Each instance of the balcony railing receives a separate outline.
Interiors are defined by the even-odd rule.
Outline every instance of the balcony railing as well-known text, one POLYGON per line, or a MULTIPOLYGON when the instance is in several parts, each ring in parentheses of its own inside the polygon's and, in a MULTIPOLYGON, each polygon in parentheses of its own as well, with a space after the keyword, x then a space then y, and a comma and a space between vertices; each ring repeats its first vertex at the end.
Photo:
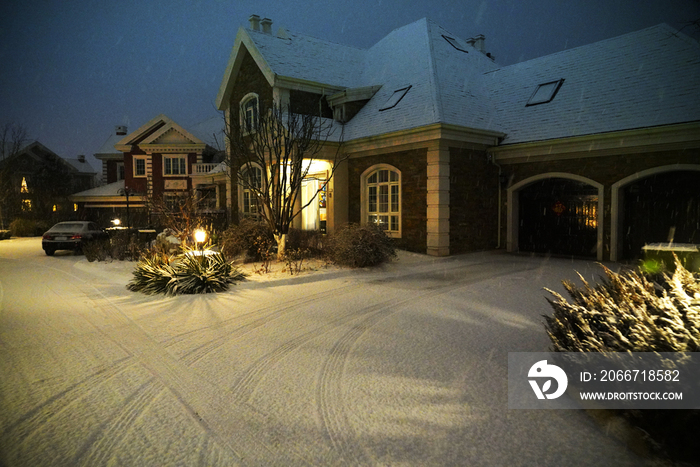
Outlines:
POLYGON ((210 172, 221 165, 223 163, 197 163, 193 165, 193 174, 197 175, 198 174, 205 174, 210 172))

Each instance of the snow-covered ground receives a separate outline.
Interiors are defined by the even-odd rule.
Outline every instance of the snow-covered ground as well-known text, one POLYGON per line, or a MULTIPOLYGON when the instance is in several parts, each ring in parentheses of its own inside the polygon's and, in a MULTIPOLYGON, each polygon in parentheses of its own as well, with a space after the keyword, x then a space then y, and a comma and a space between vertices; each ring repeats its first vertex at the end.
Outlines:
POLYGON ((0 466, 108 465, 131 466, 320 465, 640 465, 641 460, 603 432, 583 411, 507 410, 507 351, 546 351, 549 345, 540 316, 550 312, 542 286, 562 291, 560 279, 575 278, 574 269, 593 279, 601 270, 594 263, 557 259, 533 258, 490 252, 438 259, 407 253, 383 268, 366 271, 323 269, 297 277, 252 278, 221 294, 169 297, 140 295, 126 290, 133 262, 88 263, 84 257, 60 252, 53 257, 44 256, 38 238, 0 241, 0 466))

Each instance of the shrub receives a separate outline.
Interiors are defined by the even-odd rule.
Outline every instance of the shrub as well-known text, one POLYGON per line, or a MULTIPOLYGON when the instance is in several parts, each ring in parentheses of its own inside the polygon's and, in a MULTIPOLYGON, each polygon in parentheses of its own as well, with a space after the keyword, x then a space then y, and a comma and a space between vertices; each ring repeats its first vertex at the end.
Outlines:
POLYGON ((113 259, 122 261, 127 259, 131 261, 135 260, 141 256, 146 249, 146 242, 140 242, 135 234, 126 230, 124 231, 118 231, 110 236, 110 250, 109 254, 113 259))
POLYGON ((229 285, 244 278, 245 274, 240 271, 221 254, 217 253, 203 256, 195 255, 192 251, 188 251, 183 254, 172 257, 158 253, 144 255, 137 264, 133 273, 134 277, 127 286, 128 290, 141 292, 147 294, 164 294, 169 295, 211 293, 228 290, 229 285))
POLYGON ((28 219, 17 218, 10 223, 10 230, 13 236, 18 237, 23 237, 34 236, 37 228, 36 222, 28 219))
POLYGON ((99 261, 106 261, 111 258, 111 247, 109 239, 102 239, 89 242, 82 247, 83 254, 84 254, 86 259, 90 262, 99 261))
POLYGON ((547 299, 554 310, 553 317, 545 316, 547 333, 552 341, 554 351, 573 352, 694 352, 700 350, 700 286, 697 278, 678 263, 673 276, 666 275, 662 287, 651 281, 641 272, 632 270, 616 273, 603 266, 605 278, 601 283, 593 287, 580 276, 584 286, 578 287, 568 281, 562 282, 573 302, 569 304, 564 297, 547 289, 557 300, 547 299))
MULTIPOLYGON (((565 352, 700 352, 700 278, 685 269, 677 260, 674 275, 647 275, 641 271, 629 270, 618 274, 604 267, 605 279, 593 287, 580 276, 584 286, 578 287, 568 281, 562 282, 573 303, 568 303, 563 296, 547 289, 556 299, 548 299, 554 311, 551 317, 545 315, 545 327, 552 342, 552 350, 565 352), (660 284, 650 279, 660 277, 660 284)), ((693 432, 700 422, 700 410, 622 410, 621 414, 648 435, 651 444, 659 453, 676 461, 695 461, 700 453, 693 432)), ((676 362, 679 367, 685 364, 676 362)))
POLYGON ((339 265, 353 267, 353 268, 375 266, 386 262, 396 255, 393 241, 383 231, 373 224, 364 226, 349 224, 328 237, 327 255, 329 260, 339 265))
POLYGON ((0 240, 10 239, 12 234, 13 233, 9 230, 0 230, 0 240))
POLYGON ((288 250, 292 250, 305 251, 308 258, 322 256, 324 252, 324 235, 316 230, 310 230, 290 229, 288 233, 286 248, 288 250))
POLYGON ((222 233, 221 238, 221 249, 223 254, 228 257, 235 257, 244 254, 246 261, 260 261, 271 255, 273 247, 276 243, 272 233, 264 223, 250 219, 243 219, 240 223, 229 228, 222 233))

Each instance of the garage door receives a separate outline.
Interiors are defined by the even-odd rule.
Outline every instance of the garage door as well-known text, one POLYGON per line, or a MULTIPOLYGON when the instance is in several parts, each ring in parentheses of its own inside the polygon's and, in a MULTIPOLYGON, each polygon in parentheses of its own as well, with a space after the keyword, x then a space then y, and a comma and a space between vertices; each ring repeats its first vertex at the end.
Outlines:
POLYGON ((583 182, 561 178, 554 178, 535 182, 519 191, 519 251, 583 257, 597 257, 597 224, 598 192, 596 188, 583 182))
POLYGON ((648 243, 668 242, 670 238, 676 243, 700 243, 700 172, 669 172, 648 177, 626 186, 624 190, 622 206, 623 211, 622 242, 624 259, 635 259, 641 257, 643 246, 648 243))

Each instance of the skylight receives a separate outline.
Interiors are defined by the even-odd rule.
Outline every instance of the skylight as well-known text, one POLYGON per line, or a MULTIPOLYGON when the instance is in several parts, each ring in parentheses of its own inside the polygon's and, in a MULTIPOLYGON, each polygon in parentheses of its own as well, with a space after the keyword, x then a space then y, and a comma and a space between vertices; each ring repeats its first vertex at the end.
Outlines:
POLYGON ((467 53, 468 53, 468 50, 467 50, 456 41, 456 39, 448 36, 442 35, 442 37, 456 49, 462 52, 467 53))
POLYGON ((392 95, 386 102, 379 110, 381 111, 390 109, 396 106, 406 94, 412 86, 407 86, 407 87, 396 90, 392 95))
POLYGON ((554 98, 561 86, 564 81, 564 78, 559 80, 550 82, 542 84, 540 84, 528 101, 526 106, 530 106, 550 102, 554 98))

